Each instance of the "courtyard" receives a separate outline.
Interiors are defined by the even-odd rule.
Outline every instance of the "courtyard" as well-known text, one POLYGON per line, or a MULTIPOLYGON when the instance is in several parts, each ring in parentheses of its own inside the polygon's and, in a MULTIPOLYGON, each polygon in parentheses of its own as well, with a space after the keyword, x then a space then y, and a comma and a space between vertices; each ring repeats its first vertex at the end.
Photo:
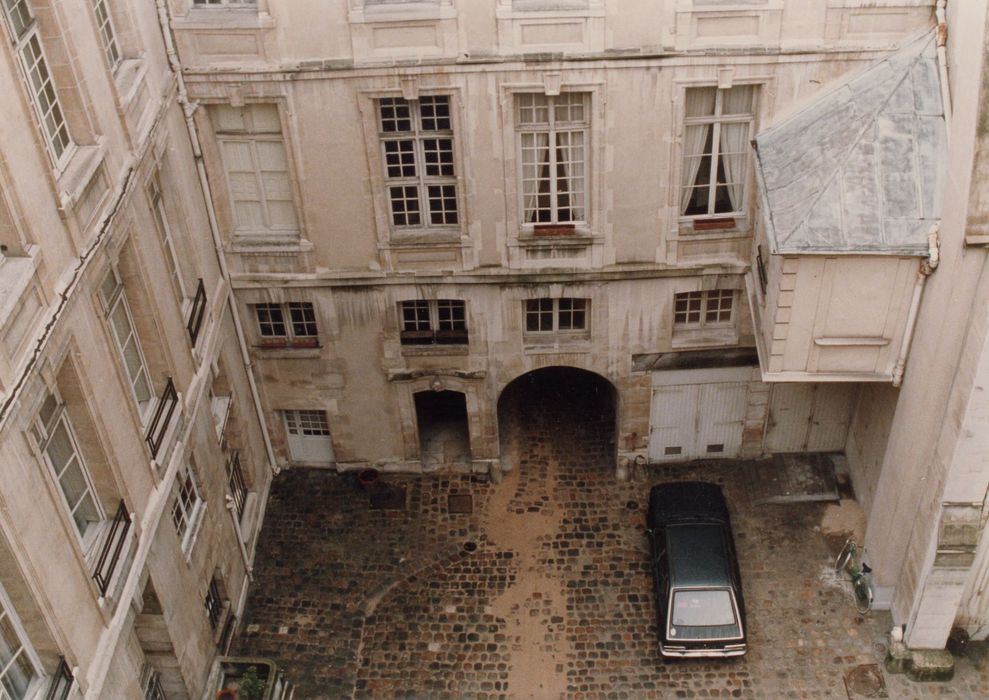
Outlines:
POLYGON ((949 683, 918 684, 882 670, 891 618, 885 611, 857 614, 848 585, 836 580, 830 566, 836 542, 855 531, 854 502, 754 505, 759 470, 754 463, 724 461, 644 468, 628 483, 615 480, 610 436, 614 417, 608 398, 567 388, 519 395, 500 418, 513 468, 499 484, 482 475, 444 473, 420 476, 387 475, 371 490, 362 489, 352 476, 321 470, 291 470, 278 476, 273 487, 242 631, 232 653, 270 658, 283 667, 299 698, 865 698, 989 698, 989 668, 982 645, 970 644, 949 683), (742 659, 669 661, 659 657, 644 518, 650 485, 673 479, 703 479, 721 484, 732 511, 748 613, 749 653, 742 659))

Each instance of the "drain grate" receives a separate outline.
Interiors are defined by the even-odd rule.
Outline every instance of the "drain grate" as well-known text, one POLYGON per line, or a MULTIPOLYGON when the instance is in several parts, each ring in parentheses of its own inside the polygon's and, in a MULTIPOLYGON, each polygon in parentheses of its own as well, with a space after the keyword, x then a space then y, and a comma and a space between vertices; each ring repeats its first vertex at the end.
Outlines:
POLYGON ((858 700, 862 698, 888 698, 884 678, 877 664, 864 664, 854 668, 846 674, 844 679, 847 693, 849 700, 858 700))
POLYGON ((459 514, 471 514, 473 508, 472 495, 452 494, 448 496, 448 512, 459 514))

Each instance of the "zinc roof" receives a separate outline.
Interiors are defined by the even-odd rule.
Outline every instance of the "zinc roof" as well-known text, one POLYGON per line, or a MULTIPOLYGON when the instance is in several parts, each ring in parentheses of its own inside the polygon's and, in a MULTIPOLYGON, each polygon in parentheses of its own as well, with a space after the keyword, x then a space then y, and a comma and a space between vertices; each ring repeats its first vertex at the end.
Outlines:
POLYGON ((934 30, 919 36, 782 121, 756 135, 758 187, 769 242, 774 253, 846 253, 926 254, 928 229, 941 217, 941 198, 947 149, 947 142, 934 30))

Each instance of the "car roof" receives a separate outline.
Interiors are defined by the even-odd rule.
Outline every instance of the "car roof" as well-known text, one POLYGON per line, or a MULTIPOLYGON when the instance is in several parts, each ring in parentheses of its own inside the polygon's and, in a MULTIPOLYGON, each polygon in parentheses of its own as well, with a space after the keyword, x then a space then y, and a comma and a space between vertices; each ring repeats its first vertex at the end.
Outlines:
POLYGON ((650 492, 649 507, 647 522, 648 528, 654 528, 678 522, 686 522, 707 520, 725 523, 729 522, 728 510, 720 487, 712 483, 692 481, 688 482, 672 482, 655 485, 650 492))
POLYGON ((725 530, 723 525, 716 523, 689 523, 669 526, 666 530, 666 536, 669 559, 670 582, 673 587, 731 587, 728 556, 725 544, 725 530))

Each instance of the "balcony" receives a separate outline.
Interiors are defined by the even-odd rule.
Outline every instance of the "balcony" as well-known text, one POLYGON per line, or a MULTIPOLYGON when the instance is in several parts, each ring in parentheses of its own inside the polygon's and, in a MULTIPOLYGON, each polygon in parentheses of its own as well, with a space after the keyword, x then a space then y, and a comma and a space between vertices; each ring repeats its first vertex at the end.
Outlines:
POLYGON ((196 293, 190 311, 189 318, 187 322, 187 330, 189 334, 192 346, 195 347, 204 321, 207 304, 207 299, 203 279, 199 278, 196 293))
POLYGON ((122 499, 110 525, 96 560, 95 568, 92 577, 100 593, 101 598, 106 598, 127 542, 131 527, 131 518, 122 499))
POLYGON ((157 403, 154 413, 147 430, 145 441, 149 448, 153 459, 157 458, 166 438, 174 414, 178 405, 178 396, 172 378, 168 377, 166 385, 157 403))

